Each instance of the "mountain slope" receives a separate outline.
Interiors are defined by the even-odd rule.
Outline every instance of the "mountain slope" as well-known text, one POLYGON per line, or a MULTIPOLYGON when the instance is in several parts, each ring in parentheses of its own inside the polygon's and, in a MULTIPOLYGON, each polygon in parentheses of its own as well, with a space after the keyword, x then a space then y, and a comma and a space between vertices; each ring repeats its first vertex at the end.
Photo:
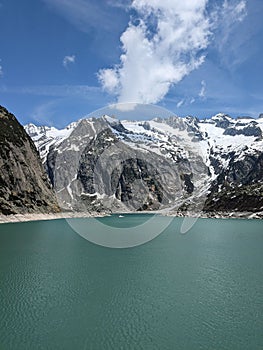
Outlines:
POLYGON ((55 212, 59 210, 55 195, 51 188, 50 184, 42 165, 38 153, 34 144, 23 128, 18 122, 15 117, 4 108, 0 106, 0 198, 0 213, 5 214, 29 213, 40 212, 44 213, 51 212, 55 212))
POLYGON ((83 119, 59 131, 54 129, 44 133, 45 127, 25 126, 26 130, 33 139, 38 148, 61 205, 64 209, 97 211, 144 210, 168 209, 174 213, 189 211, 193 212, 234 211, 249 211, 258 212, 262 211, 261 194, 260 190, 262 183, 263 118, 254 119, 242 118, 235 119, 223 114, 219 114, 209 119, 201 120, 191 117, 181 118, 174 116, 165 119, 157 118, 147 121, 121 121, 108 116, 97 118, 83 119))

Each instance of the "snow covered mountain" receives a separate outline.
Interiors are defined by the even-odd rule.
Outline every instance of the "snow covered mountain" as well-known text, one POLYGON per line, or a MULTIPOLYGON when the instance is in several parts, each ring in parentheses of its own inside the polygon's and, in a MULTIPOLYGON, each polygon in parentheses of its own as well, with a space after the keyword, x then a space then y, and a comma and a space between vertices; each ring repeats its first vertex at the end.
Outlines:
POLYGON ((202 211, 211 212, 263 212, 263 116, 257 119, 245 118, 234 119, 227 115, 219 114, 209 119, 201 120, 191 117, 180 118, 174 115, 166 119, 157 118, 147 121, 121 121, 108 116, 86 119, 73 123, 63 130, 30 124, 24 127, 37 146, 62 208, 70 210, 103 210, 114 211, 137 210, 168 210, 173 213, 202 211))
POLYGON ((64 139, 68 137, 72 131, 76 126, 78 122, 73 122, 64 129, 59 130, 54 127, 42 126, 37 126, 31 123, 24 126, 27 133, 31 138, 34 142, 37 148, 40 153, 42 159, 44 162, 49 151, 50 146, 61 143, 64 139))

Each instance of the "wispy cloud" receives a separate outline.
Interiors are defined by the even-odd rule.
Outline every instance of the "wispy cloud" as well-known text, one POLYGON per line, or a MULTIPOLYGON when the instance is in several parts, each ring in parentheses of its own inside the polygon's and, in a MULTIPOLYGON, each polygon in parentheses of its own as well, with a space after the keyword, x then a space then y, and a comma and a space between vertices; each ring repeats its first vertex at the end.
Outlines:
POLYGON ((121 8, 127 10, 130 6, 132 2, 132 0, 107 0, 107 4, 114 7, 121 8))
POLYGON ((1 58, 0 60, 0 78, 3 74, 3 68, 1 62, 1 58))
POLYGON ((99 87, 83 85, 45 85, 41 86, 14 86, 12 87, 0 86, 0 92, 5 93, 24 94, 40 96, 59 97, 73 97, 71 96, 81 97, 86 98, 84 97, 90 98, 91 94, 100 93, 100 89, 99 87))
POLYGON ((41 104, 34 108, 31 114, 31 117, 33 121, 38 123, 40 125, 53 125, 54 121, 56 118, 56 113, 55 113, 58 102, 57 100, 52 100, 54 101, 49 101, 41 104))
POLYGON ((155 0, 132 0, 131 8, 136 14, 120 37, 123 52, 120 58, 120 62, 111 68, 101 69, 98 74, 98 78, 104 90, 116 96, 118 102, 156 103, 162 100, 172 86, 178 83, 186 76, 201 65, 205 61, 206 51, 211 41, 212 31, 221 23, 219 19, 221 15, 231 32, 233 22, 242 21, 245 15, 245 0, 221 1, 221 7, 211 7, 208 13, 209 0, 195 0, 183 1, 165 0, 161 1, 155 0))
POLYGON ((246 0, 234 0, 230 1, 228 0, 224 0, 221 12, 217 13, 216 25, 219 27, 220 37, 218 41, 217 40, 217 45, 219 45, 219 49, 221 49, 225 46, 229 39, 233 30, 233 28, 243 21, 247 14, 246 0))
POLYGON ((55 11, 73 25, 81 31, 86 33, 90 32, 91 28, 110 30, 117 27, 117 23, 112 18, 112 12, 108 11, 105 6, 101 6, 99 1, 94 0, 41 0, 49 6, 49 8, 55 11))
POLYGON ((201 82, 201 87, 200 91, 198 95, 201 99, 204 99, 206 94, 206 83, 203 79, 201 82))
MULTIPOLYGON (((246 53, 242 48, 243 44, 248 42, 250 34, 248 28, 240 34, 239 26, 241 22, 243 22, 247 15, 247 0, 224 0, 223 5, 221 11, 214 12, 215 16, 214 18, 214 22, 216 26, 214 44, 216 49, 219 53, 221 62, 227 67, 232 69, 237 66, 241 63, 246 60, 250 53, 248 52, 251 50, 246 50, 246 53)), ((251 26, 250 22, 248 26, 251 26)))
POLYGON ((65 68, 70 64, 76 63, 75 62, 75 57, 76 59, 75 55, 68 55, 64 57, 63 60, 63 65, 65 68))
POLYGON ((177 108, 179 108, 184 104, 184 100, 180 100, 177 104, 177 106, 176 104, 177 108))

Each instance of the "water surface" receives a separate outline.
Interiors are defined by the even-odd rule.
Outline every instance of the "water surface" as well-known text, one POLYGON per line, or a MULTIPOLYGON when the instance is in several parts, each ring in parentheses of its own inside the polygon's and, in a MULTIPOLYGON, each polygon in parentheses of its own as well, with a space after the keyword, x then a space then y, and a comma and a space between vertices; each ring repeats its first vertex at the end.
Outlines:
MULTIPOLYGON (((186 235, 179 234, 182 218, 176 218, 160 236, 148 243, 131 249, 111 249, 97 246, 87 241, 74 232, 64 220, 60 220, 5 224, 0 225, 0 350, 68 349, 136 349, 172 349, 263 349, 263 253, 262 220, 235 220, 200 219, 186 235)), ((116 216, 100 219, 113 226, 137 225, 148 216, 120 217, 116 216), (128 220, 120 223, 116 220, 128 220)))

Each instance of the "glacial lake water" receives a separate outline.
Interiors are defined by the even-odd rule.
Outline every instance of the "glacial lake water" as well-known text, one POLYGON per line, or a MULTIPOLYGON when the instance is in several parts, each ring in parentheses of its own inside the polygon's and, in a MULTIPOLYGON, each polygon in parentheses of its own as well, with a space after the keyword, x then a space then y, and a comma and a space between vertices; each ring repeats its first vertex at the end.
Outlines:
MULTIPOLYGON (((74 232, 65 220, 59 220, 4 224, 0 224, 0 350, 26 350, 49 349, 53 350, 118 349, 136 350, 215 349, 263 349, 263 224, 262 220, 212 219, 199 219, 186 235, 180 234, 181 218, 175 218, 161 235, 146 244, 127 249, 112 249, 99 246, 89 242, 74 232)), ((109 225, 117 226, 138 224, 148 216, 143 214, 120 218, 113 216, 99 220, 109 225)))

